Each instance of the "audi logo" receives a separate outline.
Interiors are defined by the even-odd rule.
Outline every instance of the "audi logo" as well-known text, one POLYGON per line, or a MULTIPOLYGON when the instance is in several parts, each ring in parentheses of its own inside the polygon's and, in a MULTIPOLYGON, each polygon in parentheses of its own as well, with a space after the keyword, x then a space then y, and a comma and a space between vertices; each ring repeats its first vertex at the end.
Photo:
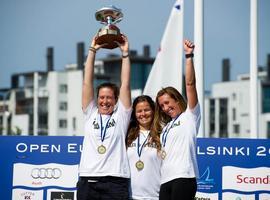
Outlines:
POLYGON ((34 168, 33 170, 32 168, 31 174, 32 178, 37 179, 59 179, 61 177, 62 173, 62 171, 58 168, 34 168))

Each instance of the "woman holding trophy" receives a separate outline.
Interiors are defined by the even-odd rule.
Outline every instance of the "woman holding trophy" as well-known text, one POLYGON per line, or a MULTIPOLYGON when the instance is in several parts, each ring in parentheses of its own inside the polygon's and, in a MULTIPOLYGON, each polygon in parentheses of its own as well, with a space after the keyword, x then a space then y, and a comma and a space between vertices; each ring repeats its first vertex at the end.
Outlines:
POLYGON ((92 40, 85 65, 82 93, 82 107, 84 115, 84 131, 85 133, 79 168, 79 179, 77 185, 77 200, 102 199, 128 199, 128 187, 130 175, 129 165, 126 151, 125 140, 131 113, 130 71, 129 46, 128 40, 126 36, 121 33, 121 43, 115 42, 116 46, 118 46, 122 53, 121 85, 119 89, 114 83, 103 83, 97 87, 97 99, 94 98, 94 67, 95 55, 100 48, 106 48, 107 43, 99 44, 99 37, 95 36, 92 40))

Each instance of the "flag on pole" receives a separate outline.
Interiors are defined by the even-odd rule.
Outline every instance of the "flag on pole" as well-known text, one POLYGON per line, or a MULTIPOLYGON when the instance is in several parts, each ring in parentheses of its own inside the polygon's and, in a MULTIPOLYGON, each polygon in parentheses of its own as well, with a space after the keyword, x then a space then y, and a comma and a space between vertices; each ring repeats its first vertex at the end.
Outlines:
POLYGON ((157 93, 161 88, 169 86, 175 87, 180 92, 182 92, 182 65, 183 43, 183 12, 184 8, 183 4, 183 0, 176 0, 176 1, 173 7, 162 38, 159 50, 147 80, 143 93, 152 97, 155 98, 157 93))

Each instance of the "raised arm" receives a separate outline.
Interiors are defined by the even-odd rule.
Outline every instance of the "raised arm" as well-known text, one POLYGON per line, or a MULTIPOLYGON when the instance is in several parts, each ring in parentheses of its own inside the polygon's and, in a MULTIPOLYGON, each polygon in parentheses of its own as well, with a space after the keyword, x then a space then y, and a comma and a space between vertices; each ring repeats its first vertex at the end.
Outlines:
POLYGON ((185 80, 187 97, 188 105, 190 109, 193 109, 196 105, 198 102, 197 92, 196 87, 196 80, 194 66, 193 61, 193 57, 194 45, 191 41, 187 40, 185 40, 184 43, 184 49, 186 57, 186 76, 185 80))
POLYGON ((95 55, 98 50, 103 46, 96 44, 96 38, 95 36, 92 40, 91 45, 89 49, 87 59, 85 65, 84 71, 84 75, 82 91, 82 107, 84 111, 92 100, 93 100, 94 96, 94 88, 93 84, 94 78, 94 67, 95 55))
POLYGON ((124 42, 120 44, 118 42, 118 45, 122 53, 122 60, 121 77, 121 81, 120 92, 119 97, 125 108, 130 108, 131 106, 131 99, 130 80, 130 69, 131 67, 129 55, 129 45, 128 40, 126 36, 122 34, 122 39, 123 37, 124 42))

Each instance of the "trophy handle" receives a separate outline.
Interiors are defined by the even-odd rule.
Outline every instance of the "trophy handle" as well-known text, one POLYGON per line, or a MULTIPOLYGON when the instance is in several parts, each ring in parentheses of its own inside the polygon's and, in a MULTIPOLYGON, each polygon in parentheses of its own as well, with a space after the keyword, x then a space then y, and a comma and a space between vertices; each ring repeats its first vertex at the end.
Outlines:
POLYGON ((119 18, 115 20, 111 23, 114 24, 115 24, 121 21, 123 18, 119 18))

